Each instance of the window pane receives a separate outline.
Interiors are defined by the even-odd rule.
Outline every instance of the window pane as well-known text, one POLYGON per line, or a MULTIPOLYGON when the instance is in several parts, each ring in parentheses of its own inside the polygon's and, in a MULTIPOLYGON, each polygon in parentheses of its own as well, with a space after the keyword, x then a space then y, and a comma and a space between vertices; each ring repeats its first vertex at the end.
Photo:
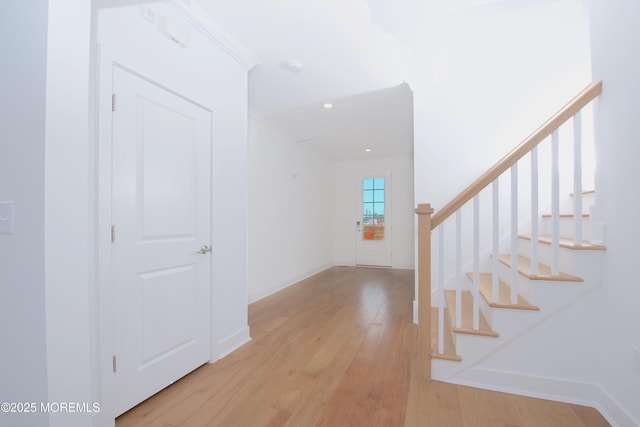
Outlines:
POLYGON ((374 204, 372 203, 364 203, 363 206, 363 222, 364 224, 371 223, 373 222, 374 204))
POLYGON ((362 240, 384 240, 384 233, 385 229, 384 218, 385 209, 384 188, 385 182, 384 178, 367 178, 362 181, 363 216, 362 240))

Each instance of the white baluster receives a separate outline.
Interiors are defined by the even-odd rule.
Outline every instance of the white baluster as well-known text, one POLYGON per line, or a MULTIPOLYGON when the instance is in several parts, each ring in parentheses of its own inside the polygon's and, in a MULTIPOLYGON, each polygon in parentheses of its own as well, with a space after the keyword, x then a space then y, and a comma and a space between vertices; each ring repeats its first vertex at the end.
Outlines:
POLYGON ((499 205, 499 178, 497 178, 492 182, 493 214, 493 229, 492 231, 493 235, 492 239, 493 243, 492 252, 492 297, 493 301, 498 301, 499 297, 499 218, 499 214, 500 210, 499 205))
POLYGON ((473 199, 473 216, 474 214, 473 223, 474 234, 473 251, 473 270, 474 268, 473 277, 473 292, 472 290, 473 298, 473 330, 479 330, 479 245, 480 235, 479 218, 480 214, 479 209, 479 196, 477 193, 473 199))
POLYGON ((539 225, 539 201, 538 178, 538 151, 536 145, 531 152, 531 271, 532 275, 538 275, 539 271, 538 265, 539 225))
POLYGON ((552 239, 551 250, 552 254, 551 267, 551 275, 556 277, 559 273, 559 223, 560 219, 559 210, 559 131, 557 128, 552 134, 552 217, 552 239))
POLYGON ((518 168, 516 162, 511 168, 510 175, 511 173, 511 254, 510 287, 511 304, 517 304, 518 294, 518 168))
POLYGON ((439 240, 438 266, 438 296, 439 300, 438 315, 439 320, 438 343, 438 354, 444 354, 444 311, 445 307, 444 290, 444 259, 445 225, 443 222, 439 227, 439 235, 438 242, 439 240))
POLYGON ((456 327, 460 328, 462 321, 462 312, 461 308, 462 304, 462 296, 461 298, 463 276, 462 271, 462 214, 460 208, 456 213, 456 271, 457 275, 456 286, 456 307, 458 308, 456 311, 456 327))
POLYGON ((582 126, 581 113, 579 110, 573 118, 574 140, 574 231, 574 245, 582 245, 583 241, 582 230, 582 126))

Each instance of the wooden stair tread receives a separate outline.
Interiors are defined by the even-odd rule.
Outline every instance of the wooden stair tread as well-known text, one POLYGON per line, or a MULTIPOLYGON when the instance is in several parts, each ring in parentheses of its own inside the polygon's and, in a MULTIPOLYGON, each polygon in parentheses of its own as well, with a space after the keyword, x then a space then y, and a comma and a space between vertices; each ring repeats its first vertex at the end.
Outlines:
MULTIPOLYGON (((538 265, 538 274, 534 276, 531 272, 531 261, 529 258, 522 256, 518 256, 518 272, 531 280, 553 281, 576 282, 583 282, 583 279, 579 277, 573 276, 560 271, 558 276, 552 276, 550 267, 540 263, 538 265)), ((508 254, 499 255, 499 261, 511 268, 511 256, 508 254)))
MULTIPOLYGON (((573 250, 604 250, 607 248, 603 245, 592 244, 588 241, 584 239, 582 245, 575 245, 573 239, 565 237, 560 237, 559 241, 560 247, 573 250)), ((538 239, 539 243, 550 245, 552 240, 552 237, 548 235, 540 235, 538 239)), ((530 240, 533 238, 529 235, 520 235, 519 237, 523 239, 530 240)))
POLYGON ((438 307, 431 307, 431 357, 434 358, 453 361, 462 361, 461 357, 456 354, 455 346, 451 328, 448 316, 447 310, 445 307, 444 326, 444 353, 438 353, 438 328, 439 324, 438 317, 438 307))
MULTIPOLYGON (((583 195, 588 195, 595 194, 595 189, 591 189, 589 190, 584 190, 580 193, 583 195)), ((572 197, 576 194, 574 192, 570 192, 570 196, 572 197)))
MULTIPOLYGON (((562 213, 564 214, 559 214, 559 217, 562 218, 574 218, 574 214, 572 213, 562 213)), ((582 213, 582 218, 590 218, 590 214, 586 213, 582 213)), ((552 216, 552 214, 543 214, 542 217, 545 218, 551 218, 552 216)))
POLYGON ((455 292, 454 290, 445 290, 445 296, 446 304, 448 309, 449 317, 452 327, 452 331, 458 333, 495 337, 499 336, 498 332, 493 331, 483 315, 479 312, 479 329, 477 330, 473 329, 473 298, 471 292, 467 291, 462 291, 461 323, 460 327, 455 327, 456 312, 457 312, 455 292))
MULTIPOLYGON (((531 304, 523 297, 519 295, 517 304, 511 304, 510 288, 503 280, 499 280, 498 302, 493 300, 492 285, 492 273, 480 273, 480 277, 479 291, 482 296, 490 307, 495 308, 513 309, 539 311, 539 307, 531 304)), ((473 282, 473 273, 467 273, 468 278, 473 282)))

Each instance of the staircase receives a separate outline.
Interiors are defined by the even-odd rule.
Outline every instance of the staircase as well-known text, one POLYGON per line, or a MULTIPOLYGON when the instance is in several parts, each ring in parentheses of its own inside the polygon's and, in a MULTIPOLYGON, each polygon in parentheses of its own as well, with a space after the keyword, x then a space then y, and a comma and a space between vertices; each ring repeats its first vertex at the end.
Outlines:
MULTIPOLYGON (((460 301, 456 301, 456 289, 444 289, 445 308, 443 352, 439 351, 438 307, 432 307, 431 345, 432 365, 432 378, 438 380, 449 380, 486 357, 497 352, 514 338, 523 336, 530 329, 578 299, 599 283, 605 246, 591 243, 591 221, 588 213, 583 213, 584 241, 576 245, 573 233, 574 214, 560 213, 560 271, 554 275, 550 267, 552 254, 551 215, 541 215, 539 219, 541 232, 537 240, 539 255, 538 271, 533 274, 531 259, 532 238, 530 233, 518 234, 516 267, 519 281, 517 300, 512 302, 509 282, 512 264, 511 254, 499 254, 498 293, 494 296, 492 290, 493 272, 480 272, 478 285, 480 300, 478 329, 473 328, 473 296, 474 274, 471 270, 464 275, 465 282, 460 293, 460 301), (456 319, 458 310, 460 314, 459 327, 456 319)), ((594 204, 595 192, 583 192, 585 212, 594 204)))
POLYGON ((521 355, 524 339, 540 352, 545 344, 544 337, 540 338, 539 325, 554 325, 556 314, 565 310, 600 283, 605 247, 597 227, 592 222, 590 211, 595 202, 595 191, 583 191, 582 146, 582 110, 602 92, 602 82, 586 88, 504 158, 434 215, 429 204, 418 205, 418 323, 424 378, 469 384, 488 374, 481 364, 500 359, 502 353, 509 354, 510 346, 516 346, 521 355), (561 168, 567 169, 566 159, 560 160, 560 133, 569 134, 571 153, 569 186, 562 181, 561 168), (540 176, 548 168, 540 166, 539 152, 548 144, 550 177, 540 176), (526 179, 531 188, 524 193, 521 188, 519 166, 530 174, 526 179), (511 192, 506 198, 499 188, 508 183, 511 192), (551 191, 540 191, 540 181, 550 185, 551 191), (572 189, 561 197, 561 189, 572 189))

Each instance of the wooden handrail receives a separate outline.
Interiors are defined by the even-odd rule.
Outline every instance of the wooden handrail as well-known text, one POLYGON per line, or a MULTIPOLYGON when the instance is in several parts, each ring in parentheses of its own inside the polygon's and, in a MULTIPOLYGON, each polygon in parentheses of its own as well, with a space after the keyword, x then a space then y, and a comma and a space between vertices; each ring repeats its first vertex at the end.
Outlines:
POLYGON ((595 98, 602 93, 602 80, 596 84, 589 85, 514 149, 500 160, 485 173, 440 210, 431 218, 431 229, 434 229, 497 178, 541 142, 595 98))

